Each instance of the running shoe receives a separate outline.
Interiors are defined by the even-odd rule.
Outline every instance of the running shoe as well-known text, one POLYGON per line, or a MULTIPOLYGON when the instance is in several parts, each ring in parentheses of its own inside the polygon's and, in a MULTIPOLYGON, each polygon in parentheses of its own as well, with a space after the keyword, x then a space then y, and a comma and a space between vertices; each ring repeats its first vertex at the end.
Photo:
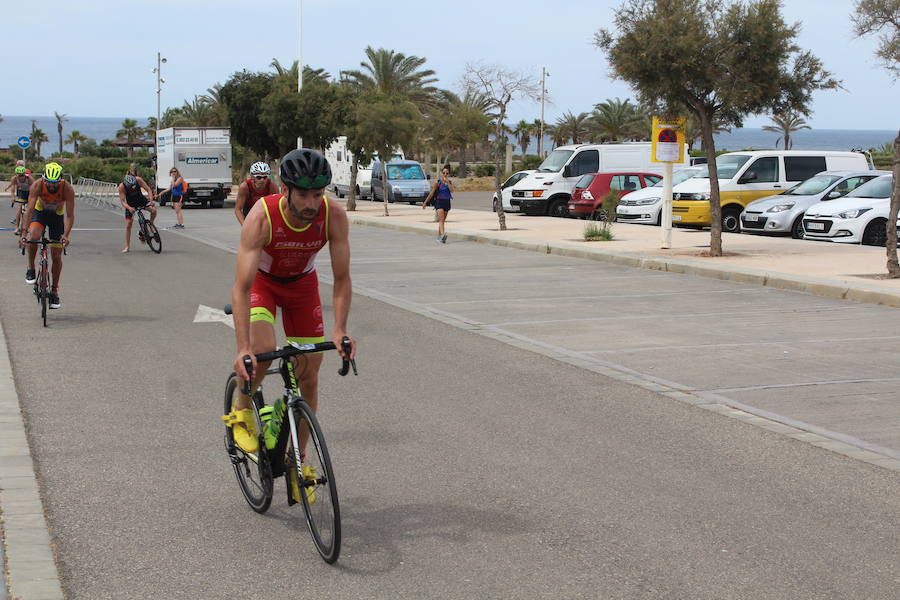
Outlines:
POLYGON ((57 309, 61 308, 61 303, 59 295, 51 292, 49 296, 49 309, 57 309))
POLYGON ((27 269, 26 271, 25 280, 26 284, 34 284, 36 281, 36 273, 34 269, 27 269))
POLYGON ((446 243, 447 239, 447 235, 445 233, 442 237, 441 235, 441 241, 442 243, 446 243))

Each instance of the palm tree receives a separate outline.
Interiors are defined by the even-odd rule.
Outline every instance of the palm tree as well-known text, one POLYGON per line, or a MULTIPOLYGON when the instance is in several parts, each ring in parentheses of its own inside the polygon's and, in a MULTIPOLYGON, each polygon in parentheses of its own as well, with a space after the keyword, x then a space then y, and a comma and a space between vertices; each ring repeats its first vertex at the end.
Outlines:
POLYGON ((632 104, 629 99, 623 100, 617 98, 607 100, 595 105, 592 117, 593 128, 602 140, 624 140, 636 137, 642 137, 646 135, 645 116, 636 105, 632 104))
MULTIPOLYGON (((284 67, 277 58, 273 58, 270 66, 274 68, 278 77, 284 77, 295 82, 298 80, 298 61, 295 60, 289 68, 284 67)), ((330 74, 323 69, 312 69, 308 66, 304 66, 303 77, 303 84, 304 86, 318 79, 324 82, 330 78, 330 74)), ((216 84, 219 90, 222 88, 221 84, 216 84)), ((212 88, 206 91, 211 92, 212 88)))
POLYGON ((221 83, 217 83, 212 87, 207 89, 207 93, 199 97, 209 105, 212 114, 214 122, 218 125, 224 126, 228 124, 228 120, 227 109, 225 105, 221 100, 220 94, 223 87, 221 83))
POLYGON ((191 102, 185 101, 181 109, 182 122, 188 125, 198 127, 207 127, 211 126, 224 125, 226 121, 220 121, 220 116, 216 111, 213 104, 208 100, 206 96, 195 96, 191 102))
POLYGON ((516 125, 513 133, 517 140, 517 141, 521 148, 523 159, 526 155, 528 146, 530 145, 532 130, 532 124, 522 119, 516 125))
POLYGON ((35 147, 36 154, 39 158, 41 155, 41 143, 49 141, 48 137, 41 129, 37 128, 33 128, 32 131, 31 142, 35 147))
POLYGON ((73 152, 77 159, 79 150, 78 151, 79 144, 89 139, 77 130, 72 130, 68 136, 65 140, 66 144, 72 144, 74 149, 73 152))
POLYGON ((571 139, 573 144, 578 144, 588 135, 590 130, 589 123, 590 114, 583 112, 576 115, 570 111, 568 111, 558 118, 555 124, 560 135, 565 139, 571 139))
POLYGON ((412 102, 420 108, 440 102, 441 96, 438 89, 429 84, 436 83, 435 72, 430 69, 421 69, 427 59, 396 52, 382 48, 376 50, 369 46, 364 50, 369 62, 360 63, 362 70, 345 71, 344 75, 349 83, 367 91, 373 92, 389 97, 399 97, 412 102))
MULTIPOLYGON (((132 143, 139 139, 144 134, 144 128, 138 126, 137 120, 125 118, 121 125, 121 129, 116 132, 116 136, 120 138, 125 138, 127 142, 132 143)), ((133 146, 129 145, 128 148, 128 158, 133 158, 133 146)))
MULTIPOLYGON (((688 116, 685 122, 685 140, 688 145, 688 152, 692 151, 695 143, 699 140, 702 143, 700 149, 703 150, 702 141, 702 130, 698 121, 692 116, 688 116)), ((726 126, 724 122, 716 118, 712 124, 712 132, 715 134, 732 131, 730 127, 726 126)))
POLYGON ((61 155, 63 151, 63 122, 67 121, 65 113, 61 114, 55 111, 54 110, 54 114, 57 121, 57 125, 59 140, 59 154, 61 155))
POLYGON ((778 147, 778 143, 783 140, 783 149, 790 150, 792 146, 791 133, 803 129, 812 129, 801 116, 796 112, 791 110, 771 116, 772 125, 763 126, 762 130, 780 134, 780 136, 776 141, 775 146, 778 147))

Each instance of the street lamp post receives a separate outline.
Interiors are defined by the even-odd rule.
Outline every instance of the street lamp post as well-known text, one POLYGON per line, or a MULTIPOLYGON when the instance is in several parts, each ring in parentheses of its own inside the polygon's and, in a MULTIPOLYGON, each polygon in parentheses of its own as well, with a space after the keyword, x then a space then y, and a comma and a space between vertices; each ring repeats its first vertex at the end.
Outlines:
MULTIPOLYGON (((161 76, 161 64, 166 63, 168 59, 161 57, 161 52, 157 52, 157 65, 153 70, 157 77, 156 90, 157 99, 156 122, 156 129, 154 133, 154 155, 156 160, 158 161, 158 130, 160 129, 161 113, 161 85, 166 82, 161 76)), ((157 187, 156 176, 155 169, 154 172, 154 186, 157 187)))
POLYGON ((540 127, 538 145, 538 154, 543 160, 544 156, 543 151, 544 127, 544 116, 545 94, 546 91, 545 86, 545 78, 550 74, 546 72, 546 68, 542 68, 541 93, 541 110, 540 127))
MULTIPOLYGON (((303 72, 303 55, 302 51, 303 33, 303 0, 298 0, 298 89, 298 94, 302 92, 303 72)), ((297 148, 299 149, 303 147, 302 136, 297 136, 297 148)))

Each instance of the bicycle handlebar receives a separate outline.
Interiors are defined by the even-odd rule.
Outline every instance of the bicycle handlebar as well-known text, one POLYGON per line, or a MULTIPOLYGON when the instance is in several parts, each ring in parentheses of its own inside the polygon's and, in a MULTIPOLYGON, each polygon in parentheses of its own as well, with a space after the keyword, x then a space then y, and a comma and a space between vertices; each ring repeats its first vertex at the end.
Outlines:
MULTIPOLYGON (((42 237, 40 240, 33 241, 25 239, 23 243, 30 244, 48 245, 51 244, 62 244, 61 240, 55 240, 42 237)), ((22 255, 26 254, 24 245, 21 250, 22 255)), ((66 246, 63 246, 63 253, 67 254, 66 246)))

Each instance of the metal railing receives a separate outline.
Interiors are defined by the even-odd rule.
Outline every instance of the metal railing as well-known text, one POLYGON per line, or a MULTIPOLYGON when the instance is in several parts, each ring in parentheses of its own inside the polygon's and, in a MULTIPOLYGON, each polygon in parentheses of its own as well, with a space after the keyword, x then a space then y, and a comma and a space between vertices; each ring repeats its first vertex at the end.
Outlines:
POLYGON ((105 182, 83 177, 79 177, 75 185, 76 196, 79 201, 85 201, 94 206, 100 208, 111 208, 115 209, 120 207, 117 188, 118 184, 110 182, 105 182))

